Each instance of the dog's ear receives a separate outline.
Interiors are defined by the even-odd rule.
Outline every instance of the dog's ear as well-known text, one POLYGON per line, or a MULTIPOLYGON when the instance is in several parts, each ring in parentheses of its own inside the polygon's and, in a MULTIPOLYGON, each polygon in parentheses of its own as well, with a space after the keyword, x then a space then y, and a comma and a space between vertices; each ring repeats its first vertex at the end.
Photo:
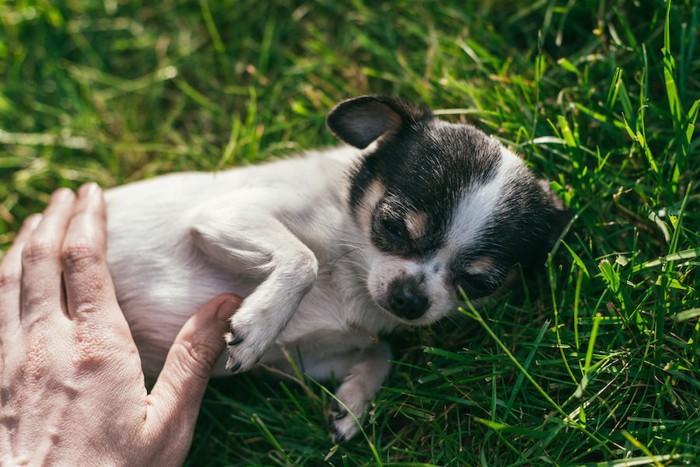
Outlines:
POLYGON ((429 109, 417 107, 404 100, 390 97, 369 95, 346 100, 338 104, 329 112, 326 122, 328 127, 338 138, 351 145, 361 149, 365 148, 382 135, 388 135, 397 133, 407 125, 432 117, 429 109))
POLYGON ((539 179, 538 183, 545 195, 551 208, 550 231, 548 241, 548 251, 552 249, 567 226, 573 216, 573 213, 567 209, 562 201, 556 193, 551 188, 549 182, 539 179))
POLYGON ((540 242, 532 246, 527 251, 526 258, 520 263, 525 277, 529 280, 533 280, 541 275, 548 256, 566 229, 574 214, 566 208, 561 200, 551 188, 548 182, 540 179, 536 181, 544 196, 542 200, 544 204, 542 208, 546 214, 540 221, 543 229, 540 242))

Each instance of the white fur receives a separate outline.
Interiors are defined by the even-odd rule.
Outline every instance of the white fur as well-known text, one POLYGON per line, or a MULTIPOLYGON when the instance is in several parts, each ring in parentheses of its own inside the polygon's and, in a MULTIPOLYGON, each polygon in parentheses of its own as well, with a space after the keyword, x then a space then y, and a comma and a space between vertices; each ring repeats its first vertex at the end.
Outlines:
POLYGON ((508 186, 516 179, 521 176, 525 168, 524 164, 520 158, 506 148, 502 148, 500 162, 495 176, 485 184, 477 186, 464 192, 455 211, 455 216, 448 235, 448 249, 445 256, 449 256, 454 251, 468 247, 470 242, 478 239, 499 202, 503 198, 508 186))
MULTIPOLYGON (((160 371, 168 350, 181 326, 199 306, 217 294, 231 292, 247 297, 232 319, 232 332, 244 336, 243 342, 230 349, 229 360, 241 361, 241 371, 259 363, 288 368, 285 354, 300 357, 305 372, 319 378, 344 377, 353 365, 363 368, 359 355, 369 355, 376 360, 377 333, 393 329, 399 323, 370 299, 364 284, 366 239, 347 215, 347 173, 360 151, 345 147, 299 158, 212 174, 184 173, 169 175, 108 190, 109 260, 118 296, 140 352, 145 373, 152 377, 160 371)), ((360 417, 370 397, 361 390, 354 390, 345 384, 338 389, 346 404, 360 417)), ((388 370, 388 360, 385 367, 368 375, 363 385, 377 391, 388 370)), ((357 430, 345 420, 336 431, 337 437, 347 438, 357 430)), ((227 374, 222 366, 215 369, 215 374, 227 374)))
MULTIPOLYGON (((353 417, 341 416, 344 406, 359 419, 388 373, 389 348, 377 342, 377 335, 405 324, 428 324, 446 315, 456 297, 448 278, 449 257, 481 232, 481 220, 489 215, 504 188, 523 166, 517 157, 504 149, 496 177, 482 186, 471 187, 458 204, 445 248, 426 260, 405 259, 380 253, 369 241, 370 214, 385 189, 379 181, 372 185, 360 207, 356 222, 348 212, 348 172, 364 153, 354 148, 343 147, 292 159, 211 174, 181 172, 108 190, 109 260, 118 296, 140 352, 145 373, 153 378, 160 370, 168 350, 181 326, 200 305, 220 293, 236 293, 246 298, 231 320, 227 367, 243 371, 261 363, 289 370, 289 355, 311 376, 321 379, 338 378, 344 380, 336 394, 341 403, 332 413, 331 428, 337 440, 346 439, 358 431, 353 417), (419 276, 432 305, 423 316, 409 323, 384 310, 388 285, 399 276, 419 276)), ((421 213, 414 213, 412 231, 423 229, 421 213)), ((213 373, 226 374, 222 364, 213 373)))

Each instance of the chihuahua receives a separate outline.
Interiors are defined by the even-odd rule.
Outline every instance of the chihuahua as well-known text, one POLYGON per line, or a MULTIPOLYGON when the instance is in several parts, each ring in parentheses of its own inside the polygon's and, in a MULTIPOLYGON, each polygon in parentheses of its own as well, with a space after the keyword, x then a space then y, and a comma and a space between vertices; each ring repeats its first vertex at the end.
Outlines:
POLYGON ((261 365, 288 371, 295 366, 316 380, 341 380, 328 416, 332 438, 339 443, 359 432, 359 421, 390 370, 390 347, 378 337, 407 326, 428 325, 452 313, 465 296, 473 303, 494 294, 523 272, 539 269, 568 219, 568 213, 542 180, 537 180, 518 156, 473 126, 446 122, 435 117, 429 110, 389 96, 362 96, 339 103, 327 116, 327 127, 347 145, 274 162, 213 173, 177 173, 122 186, 107 191, 109 222, 109 262, 119 300, 138 347, 146 376, 156 376, 178 331, 198 306, 219 293, 236 293, 245 299, 230 321, 230 331, 224 337, 228 347, 215 374, 239 373, 261 365))

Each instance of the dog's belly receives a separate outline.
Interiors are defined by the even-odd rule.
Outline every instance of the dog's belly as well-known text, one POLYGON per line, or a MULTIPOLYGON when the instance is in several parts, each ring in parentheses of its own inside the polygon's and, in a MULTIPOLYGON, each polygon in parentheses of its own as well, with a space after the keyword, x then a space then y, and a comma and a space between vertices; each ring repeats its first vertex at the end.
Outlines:
MULTIPOLYGON (((139 350, 145 375, 152 378, 157 375, 178 332, 190 316, 203 304, 215 296, 224 293, 235 293, 245 298, 255 289, 259 281, 247 279, 210 263, 200 257, 187 257, 187 248, 181 244, 176 248, 163 243, 161 248, 170 252, 155 250, 117 254, 118 248, 110 257, 117 296, 139 350), (186 268, 175 270, 169 264, 187 264, 186 268)), ((322 269, 316 284, 304 298, 285 329, 278 337, 277 344, 263 356, 262 364, 288 369, 290 355, 308 374, 321 379, 345 373, 344 361, 337 357, 350 352, 355 353, 376 343, 378 333, 389 329, 385 313, 363 299, 361 294, 349 294, 356 297, 349 301, 333 286, 331 276, 322 269)), ((226 375, 222 357, 212 373, 219 375, 226 375)))
MULTIPOLYGON (((144 372, 148 378, 155 377, 161 369, 171 345, 182 326, 200 306, 219 294, 233 293, 245 298, 254 290, 262 279, 253 280, 214 264, 201 255, 193 255, 191 240, 184 225, 170 231, 167 238, 136 242, 130 237, 117 232, 110 236, 109 260, 118 299, 140 353, 144 372)), ((379 330, 386 328, 383 314, 364 301, 361 293, 344 294, 358 297, 349 302, 336 288, 326 265, 322 265, 316 284, 304 298, 285 329, 278 337, 278 345, 265 354, 261 363, 287 369, 289 354, 311 374, 322 379, 333 374, 343 374, 342 368, 334 368, 337 355, 369 346, 379 330), (362 317, 363 311, 368 312, 379 319, 362 317)), ((214 370, 214 375, 226 375, 221 358, 214 370)))
POLYGON ((184 324, 196 311, 199 307, 215 296, 224 293, 232 293, 246 297, 255 286, 241 281, 234 281, 224 277, 217 272, 198 267, 185 271, 163 270, 143 257, 134 256, 130 262, 134 270, 141 270, 139 274, 119 273, 113 274, 117 297, 138 348, 146 376, 154 378, 161 370, 168 352, 177 334, 184 324))
MULTIPOLYGON (((119 275, 115 282, 118 298, 140 353, 144 372, 148 378, 155 377, 163 366, 166 356, 179 330, 199 306, 218 294, 235 293, 245 298, 254 290, 256 283, 223 274, 215 269, 192 268, 191 273, 150 275, 146 282, 142 277, 119 275)), ((286 371, 290 370, 289 359, 293 358, 298 366, 316 378, 325 379, 334 375, 342 375, 346 370, 338 356, 351 352, 357 352, 376 343, 377 330, 361 328, 345 321, 345 313, 339 300, 319 303, 318 294, 312 289, 302 302, 285 330, 280 334, 276 345, 263 356, 260 364, 273 366, 286 371)), ((227 375, 222 355, 212 373, 218 376, 227 375)))

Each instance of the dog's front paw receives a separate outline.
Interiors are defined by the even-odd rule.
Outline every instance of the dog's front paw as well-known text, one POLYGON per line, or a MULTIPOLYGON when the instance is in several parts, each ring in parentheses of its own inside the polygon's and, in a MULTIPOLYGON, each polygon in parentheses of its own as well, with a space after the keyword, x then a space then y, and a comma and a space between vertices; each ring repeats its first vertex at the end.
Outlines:
POLYGON ((269 328, 259 325, 254 325, 232 319, 231 326, 231 332, 225 334, 224 338, 227 345, 227 356, 226 369, 234 373, 238 373, 246 371, 250 369, 256 365, 274 340, 274 334, 269 333, 269 328))

